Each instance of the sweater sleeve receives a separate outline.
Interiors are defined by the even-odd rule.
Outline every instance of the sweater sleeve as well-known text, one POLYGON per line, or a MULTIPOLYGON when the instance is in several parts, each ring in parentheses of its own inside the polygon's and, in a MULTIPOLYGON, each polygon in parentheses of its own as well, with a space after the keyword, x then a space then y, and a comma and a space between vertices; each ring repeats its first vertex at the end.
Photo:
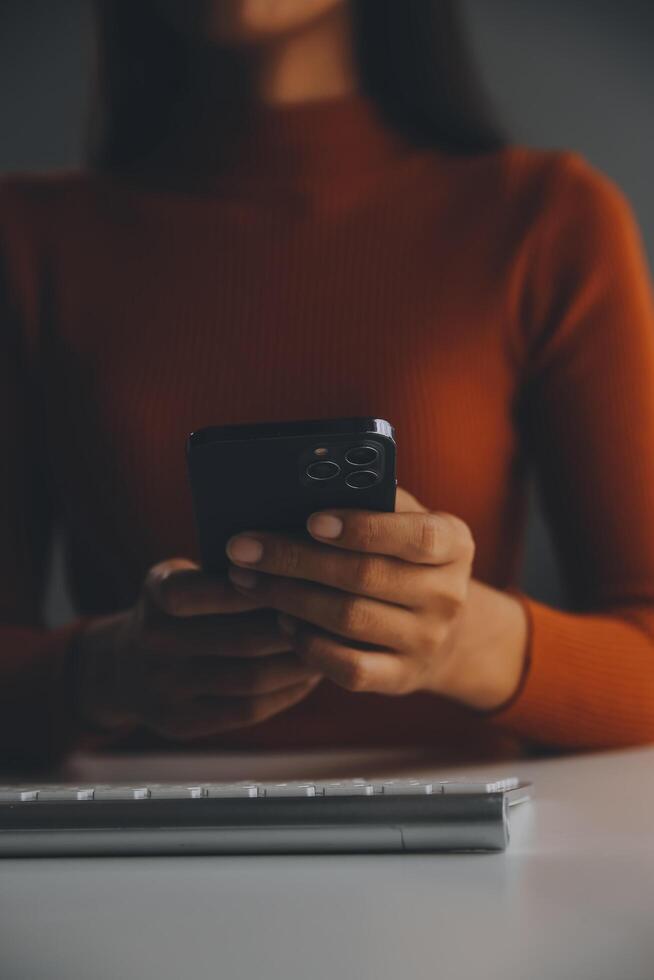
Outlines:
POLYGON ((5 207, 6 188, 2 186, 0 224, 0 456, 2 460, 0 492, 0 769, 22 771, 53 765, 78 743, 96 744, 94 735, 83 730, 76 720, 74 706, 74 642, 87 618, 81 617, 62 628, 47 630, 43 621, 43 604, 46 572, 53 528, 56 520, 56 500, 49 471, 47 444, 43 424, 44 410, 38 378, 38 360, 27 341, 16 284, 18 263, 12 261, 5 207))
POLYGON ((519 412, 525 451, 532 460, 569 600, 567 611, 558 610, 512 589, 526 611, 529 626, 527 667, 517 696, 494 716, 494 722, 535 743, 556 747, 589 748, 620 746, 654 741, 654 304, 643 244, 630 205, 616 185, 575 153, 562 153, 547 208, 526 246, 528 253, 522 285, 516 292, 514 312, 522 333, 527 368, 519 412))

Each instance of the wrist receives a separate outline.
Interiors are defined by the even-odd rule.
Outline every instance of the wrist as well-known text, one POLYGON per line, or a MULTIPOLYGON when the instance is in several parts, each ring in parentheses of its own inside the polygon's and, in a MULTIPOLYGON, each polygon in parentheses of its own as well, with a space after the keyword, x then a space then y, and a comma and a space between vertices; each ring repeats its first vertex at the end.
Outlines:
POLYGON ((522 603, 512 595, 472 579, 455 638, 450 670, 439 686, 439 693, 482 711, 494 711, 512 699, 520 688, 527 664, 528 644, 528 620, 522 603))

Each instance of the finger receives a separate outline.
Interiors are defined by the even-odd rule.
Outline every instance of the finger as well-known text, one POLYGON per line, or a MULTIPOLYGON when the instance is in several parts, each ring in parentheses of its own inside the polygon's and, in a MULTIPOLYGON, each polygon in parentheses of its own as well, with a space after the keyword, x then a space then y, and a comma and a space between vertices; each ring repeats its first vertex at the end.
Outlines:
POLYGON ((308 540, 280 536, 268 537, 262 558, 256 565, 256 570, 233 565, 228 568, 228 577, 234 586, 247 586, 259 572, 317 583, 354 594, 368 597, 410 608, 417 608, 427 603, 437 585, 429 573, 433 570, 428 566, 413 564, 393 557, 340 550, 308 540))
POLYGON ((429 513, 428 509, 413 495, 403 488, 398 486, 396 490, 395 512, 418 512, 429 513))
POLYGON ((146 719, 147 726, 162 737, 177 741, 187 741, 211 736, 223 732, 257 724, 303 700, 317 686, 318 681, 314 680, 269 694, 254 697, 194 699, 181 707, 160 711, 146 719))
POLYGON ((252 611, 245 615, 232 615, 185 618, 180 619, 166 618, 150 625, 144 637, 144 645, 148 651, 169 658, 206 657, 212 658, 227 657, 262 658, 288 650, 288 641, 281 632, 270 609, 252 611))
POLYGON ((361 650, 351 646, 334 636, 296 621, 293 636, 294 650, 312 668, 347 690, 355 692, 367 692, 391 695, 405 694, 414 689, 411 682, 411 663, 404 657, 387 651, 377 650, 361 650))
MULTIPOLYGON (((350 551, 393 557, 415 564, 441 565, 463 558, 471 561, 474 553, 474 544, 469 528, 460 518, 443 512, 423 513, 406 512, 395 513, 355 510, 335 510, 327 512, 316 512, 308 518, 307 528, 314 540, 350 551)), ((300 571, 297 566, 302 554, 303 540, 299 537, 264 531, 248 531, 232 537, 227 544, 227 553, 232 562, 240 567, 261 568, 273 561, 284 568, 283 574, 300 571)))
POLYGON ((257 582, 251 592, 267 606, 299 618, 340 636, 391 649, 403 649, 413 640, 416 629, 416 618, 415 613, 399 605, 393 605, 302 580, 295 580, 264 574, 256 576, 257 582))
POLYGON ((246 661, 230 658, 219 660, 204 658, 192 658, 178 662, 169 671, 166 679, 174 696, 174 700, 185 701, 199 696, 250 697, 273 693, 300 684, 319 679, 319 672, 300 660, 294 652, 289 651, 289 641, 286 637, 286 652, 267 658, 263 661, 246 661))
POLYGON ((198 565, 186 559, 172 559, 160 563, 152 567, 147 574, 144 586, 145 594, 158 610, 170 616, 181 617, 214 614, 243 612, 257 608, 257 605, 235 592, 227 578, 203 572, 198 565))
POLYGON ((462 559, 471 561, 474 553, 474 542, 468 526, 459 517, 443 512, 408 512, 390 513, 355 510, 332 510, 313 514, 308 518, 307 529, 316 540, 325 541, 340 549, 391 556, 416 564, 442 565, 462 559))

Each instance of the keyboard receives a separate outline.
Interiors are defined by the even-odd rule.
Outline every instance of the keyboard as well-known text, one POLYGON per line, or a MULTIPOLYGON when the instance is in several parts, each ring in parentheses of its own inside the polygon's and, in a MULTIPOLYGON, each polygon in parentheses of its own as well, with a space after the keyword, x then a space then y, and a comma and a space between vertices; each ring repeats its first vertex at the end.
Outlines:
POLYGON ((185 784, 81 785, 0 786, 0 857, 67 855, 376 852, 465 851, 502 851, 509 843, 509 808, 530 798, 530 784, 513 777, 494 780, 401 778, 377 781, 360 778, 314 782, 249 782, 185 784))

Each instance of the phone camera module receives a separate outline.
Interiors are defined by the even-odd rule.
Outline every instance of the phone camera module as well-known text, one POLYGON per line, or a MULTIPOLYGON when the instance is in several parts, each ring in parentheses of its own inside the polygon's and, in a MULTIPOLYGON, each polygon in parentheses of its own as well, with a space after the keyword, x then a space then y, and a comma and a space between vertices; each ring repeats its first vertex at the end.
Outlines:
POLYGON ((379 452, 375 447, 369 446, 359 446, 349 449, 345 454, 345 459, 350 465, 365 466, 369 466, 375 462, 379 456, 379 452))
POLYGON ((306 474, 310 479, 318 481, 323 481, 332 479, 339 475, 340 471, 340 467, 335 462, 324 460, 309 465, 306 469, 306 474))
POLYGON ((348 474, 345 480, 346 485, 354 489, 361 489, 373 486, 381 478, 379 474, 371 470, 359 470, 348 474))

